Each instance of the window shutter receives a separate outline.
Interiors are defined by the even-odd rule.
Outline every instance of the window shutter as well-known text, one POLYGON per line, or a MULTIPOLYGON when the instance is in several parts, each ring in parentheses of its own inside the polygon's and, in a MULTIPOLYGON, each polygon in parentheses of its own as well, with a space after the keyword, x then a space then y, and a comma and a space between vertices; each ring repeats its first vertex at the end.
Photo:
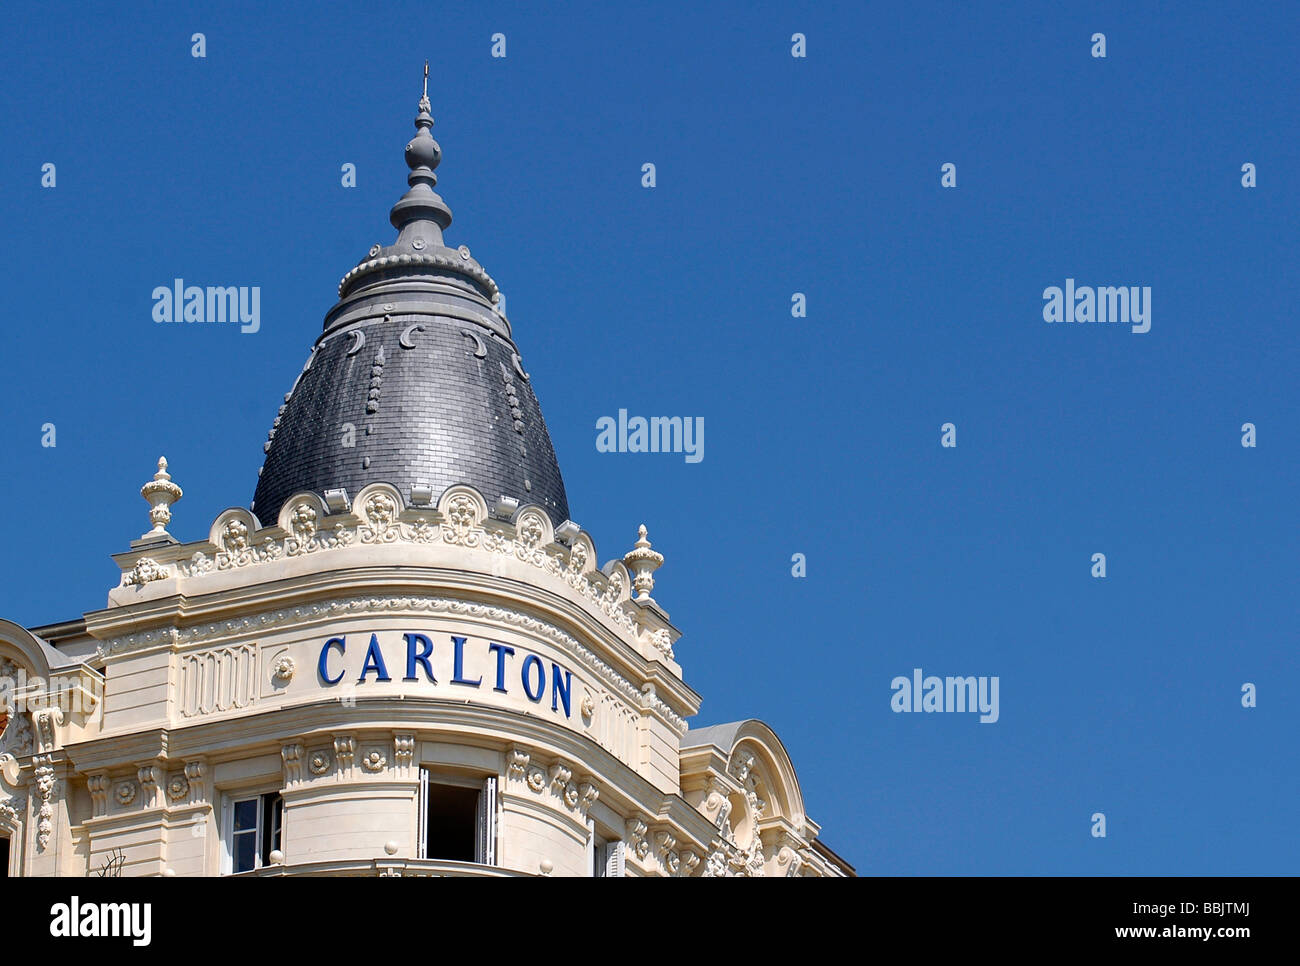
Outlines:
POLYGON ((421 859, 427 859, 428 843, 429 778, 429 773, 427 769, 421 768, 419 774, 419 781, 417 801, 418 842, 417 857, 421 859))
POLYGON ((625 857, 626 843, 620 840, 609 843, 605 871, 606 877, 625 877, 625 857))
POLYGON ((221 805, 220 832, 221 852, 221 870, 223 874, 230 874, 233 869, 233 808, 231 796, 222 796, 221 805))
POLYGON ((479 812, 476 833, 476 845, 477 859, 481 864, 496 865, 496 804, 497 780, 496 776, 486 777, 479 799, 479 812))

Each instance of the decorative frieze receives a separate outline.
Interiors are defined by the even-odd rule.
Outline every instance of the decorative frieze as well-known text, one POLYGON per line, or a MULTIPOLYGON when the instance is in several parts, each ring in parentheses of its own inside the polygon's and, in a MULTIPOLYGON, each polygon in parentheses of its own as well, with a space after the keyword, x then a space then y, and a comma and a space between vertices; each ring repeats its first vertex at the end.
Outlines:
POLYGON ((256 644, 238 644, 213 648, 181 656, 180 713, 186 718, 247 708, 257 701, 256 644))
MULTIPOLYGON (((569 544, 548 543, 554 536, 549 520, 535 510, 525 509, 515 523, 513 537, 500 529, 486 530, 487 506, 471 487, 456 487, 437 510, 403 509, 400 501, 382 489, 373 489, 361 503, 361 515, 339 520, 329 529, 318 527, 319 510, 304 498, 293 503, 284 522, 287 529, 268 527, 254 531, 255 520, 245 511, 228 511, 218 518, 207 546, 217 551, 211 556, 200 547, 186 560, 175 561, 174 568, 147 556, 134 560, 132 569, 123 575, 122 586, 139 585, 172 576, 194 578, 321 551, 329 551, 358 544, 388 544, 400 542, 428 545, 440 540, 448 545, 511 555, 566 583, 600 611, 634 642, 643 631, 636 608, 626 606, 631 602, 628 569, 620 561, 608 573, 584 571, 593 554, 589 539, 581 536, 569 544)), ((629 556, 636 571, 638 599, 645 603, 654 584, 651 574, 663 558, 651 549, 643 534, 629 556)), ((671 633, 664 628, 651 630, 654 646, 671 658, 671 633)))
MULTIPOLYGON (((254 634, 263 635, 279 625, 316 622, 324 618, 340 618, 359 613, 373 614, 387 611, 444 614, 496 621, 548 639, 572 655, 596 677, 634 706, 652 709, 666 720, 679 736, 687 731, 685 721, 654 693, 641 693, 628 680, 570 634, 550 623, 513 609, 451 598, 411 596, 357 596, 309 604, 181 629, 169 628, 129 635, 103 642, 99 649, 102 656, 170 641, 174 646, 181 647, 212 637, 245 638, 254 634)), ((196 664, 190 672, 195 684, 211 675, 215 681, 215 669, 210 663, 202 672, 196 664)), ((597 739, 609 750, 628 761, 627 750, 613 746, 612 735, 597 739)), ((598 709, 597 719, 605 712, 598 709)), ((186 659, 201 655, 185 655, 186 659)))

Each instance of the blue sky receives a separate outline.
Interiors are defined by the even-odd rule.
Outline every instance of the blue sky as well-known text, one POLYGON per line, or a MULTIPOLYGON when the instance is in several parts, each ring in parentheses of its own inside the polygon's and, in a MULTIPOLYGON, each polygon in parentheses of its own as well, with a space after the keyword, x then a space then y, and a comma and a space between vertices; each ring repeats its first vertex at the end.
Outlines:
POLYGON ((261 4, 23 4, 6 13, 0 203, 6 228, 0 303, 5 325, 0 614, 31 626, 101 608, 117 573, 109 557, 148 527, 138 490, 163 452, 184 492, 171 531, 199 540, 218 511, 251 500, 267 431, 348 271, 374 242, 387 243, 426 57, 453 245, 466 244, 500 283, 560 459, 573 513, 606 559, 628 550, 642 521, 666 559, 654 594, 685 633, 676 652, 704 704, 697 725, 760 716, 784 738, 825 839, 866 874, 1278 874, 1298 871, 1297 664, 1297 117, 1294 4, 793 4, 385 4, 323 3, 263 10, 261 4), (150 293, 179 275, 198 284, 261 286, 262 330, 153 324, 150 293), (890 680, 912 671, 1000 677, 1000 721, 890 711, 890 680), (1065 283, 1151 286, 1152 330, 1043 322, 1043 289, 1065 283), (704 417, 706 458, 596 452, 595 421, 618 412, 704 417), (943 422, 957 424, 957 448, 939 447, 943 422), (40 188, 42 163, 57 164, 57 188, 40 188), (942 163, 957 164, 957 188, 940 188, 942 163), (1258 708, 1241 707, 1242 683, 1258 685, 1258 708), (1258 447, 1240 446, 1242 423, 1257 424, 1258 447), (507 35, 507 58, 489 57, 494 32, 507 35), (1107 578, 1089 576, 1094 552, 1107 554, 1107 578), (1089 56, 1095 31, 1107 34, 1107 58, 1089 56), (790 56, 792 33, 807 35, 807 58, 790 56), (808 317, 791 317, 793 292, 806 293, 808 317), (357 188, 340 186, 343 163, 357 165, 357 188), (791 554, 806 554, 807 577, 791 577, 791 554), (1107 838, 1089 834, 1096 811, 1107 814, 1107 838), (190 56, 193 32, 206 34, 206 58, 190 56), (1241 187, 1245 162, 1257 165, 1258 188, 1241 187), (57 447, 40 446, 43 423, 57 425, 57 447), (657 187, 641 187, 643 163, 657 165, 657 187))

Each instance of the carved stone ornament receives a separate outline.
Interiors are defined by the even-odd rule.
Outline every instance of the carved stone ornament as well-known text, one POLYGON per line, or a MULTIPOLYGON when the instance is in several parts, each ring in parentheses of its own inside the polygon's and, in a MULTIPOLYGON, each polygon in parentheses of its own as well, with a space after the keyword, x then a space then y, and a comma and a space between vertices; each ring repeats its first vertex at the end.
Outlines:
MULTIPOLYGON (((627 578, 621 567, 608 577, 599 572, 585 573, 592 552, 585 538, 572 541, 568 549, 547 550, 543 544, 548 526, 540 514, 524 512, 513 537, 483 531, 480 503, 467 493, 454 493, 442 511, 441 524, 433 524, 426 517, 407 523, 399 521, 401 506, 389 493, 373 492, 365 498, 360 508, 364 522, 356 526, 340 520, 329 530, 322 529, 316 508, 305 502, 297 502, 286 521, 291 533, 286 536, 271 528, 253 534, 244 519, 229 519, 217 539, 221 548, 212 560, 200 551, 175 565, 175 577, 192 578, 301 555, 364 544, 385 544, 400 542, 429 545, 441 539, 446 544, 509 554, 564 581, 634 640, 645 631, 634 616, 624 608, 627 578)), ((123 579, 124 586, 172 576, 169 568, 142 560, 123 579)), ((663 650, 667 645, 657 636, 653 645, 663 650)), ((635 561, 639 567, 647 564, 638 556, 635 561)))
POLYGON ((478 522, 478 509, 474 500, 466 494, 458 494, 451 501, 447 510, 448 525, 443 526, 443 539, 448 543, 470 547, 476 547, 480 542, 480 535, 472 530, 478 522))
POLYGON ((170 780, 167 787, 168 798, 172 801, 178 801, 186 797, 189 792, 189 784, 183 775, 177 775, 170 780))
POLYGON ((535 792, 542 792, 546 786, 547 780, 546 773, 539 765, 531 765, 528 769, 527 778, 527 782, 530 789, 535 792))
POLYGON ((570 780, 572 775, 572 770, 563 761, 557 761, 550 766, 549 774, 551 783, 559 793, 563 793, 564 788, 570 780))
POLYGON ((0 802, 0 824, 12 829, 16 829, 22 816, 25 812, 26 803, 24 799, 16 797, 4 802, 0 802))
POLYGON ((728 877, 730 874, 728 858, 726 851, 722 849, 716 849, 710 853, 706 862, 702 877, 728 877))
POLYGON ((294 538, 300 545, 305 544, 313 538, 317 531, 317 512, 314 507, 307 503, 298 503, 291 512, 290 522, 294 538))
POLYGON ((648 826, 638 818, 628 819, 625 825, 626 839, 632 850, 639 860, 644 861, 650 853, 650 844, 647 838, 648 826))
POLYGON ((387 764, 387 759, 383 752, 378 749, 371 749, 362 760, 362 766, 366 771, 374 773, 383 770, 387 764))
POLYGON ((755 755, 742 749, 733 754, 729 770, 736 779, 743 784, 747 781, 756 762, 755 755))
POLYGON ((115 792, 116 799, 120 805, 125 806, 130 805, 135 799, 137 795, 137 784, 133 781, 128 780, 119 783, 116 787, 115 792))
POLYGON ((201 759, 192 759, 185 762, 184 769, 184 775, 189 786, 196 799, 203 799, 206 794, 207 767, 206 762, 201 759))
POLYGON ((171 539, 165 528, 171 519, 170 506, 183 497, 183 492, 179 486, 172 482, 167 470, 167 459, 160 457, 157 465, 158 469, 154 477, 141 488, 141 495, 151 506, 149 515, 153 528, 144 535, 144 539, 159 537, 171 539))
POLYGON ((529 753, 519 748, 511 748, 507 754, 507 777, 516 780, 524 780, 530 758, 529 753))
POLYGON ((292 742, 282 745, 281 752, 286 782, 291 783, 300 781, 302 777, 303 759, 305 748, 303 744, 298 742, 292 742))
POLYGON ((222 539, 222 545, 227 554, 237 555, 249 549, 248 528, 244 522, 238 519, 232 519, 227 522, 223 530, 222 539))
POLYGON ((136 562, 132 570, 123 577, 123 586, 142 586, 152 581, 165 579, 170 576, 170 570, 149 557, 141 557, 136 562))
POLYGON ((647 537, 647 528, 643 523, 639 528, 638 539, 634 545, 634 549, 624 556, 624 563, 633 577, 633 585, 637 593, 637 599, 649 601, 654 585, 653 573, 665 562, 663 555, 651 549, 651 543, 647 537))
POLYGON ((322 775, 328 771, 332 763, 330 755, 328 751, 322 749, 312 753, 309 759, 308 764, 309 771, 315 775, 322 775))
POLYGON ((287 683, 292 679, 296 670, 296 663, 291 656, 284 655, 274 662, 273 669, 273 676, 275 680, 287 683))
POLYGON ((37 757, 36 762, 35 774, 36 790, 39 802, 37 832, 37 841, 38 847, 42 852, 47 846, 53 830, 53 820, 54 810, 52 800, 56 782, 54 770, 48 759, 37 757))
POLYGON ((103 773, 88 775, 87 782, 88 789, 91 799, 93 817, 103 817, 107 812, 108 794, 111 783, 107 775, 103 773))
POLYGON ((398 541, 401 536, 400 531, 394 524, 397 512, 397 504, 390 495, 381 492, 372 494, 366 499, 364 509, 369 525, 361 527, 359 532, 364 543, 389 543, 398 541))

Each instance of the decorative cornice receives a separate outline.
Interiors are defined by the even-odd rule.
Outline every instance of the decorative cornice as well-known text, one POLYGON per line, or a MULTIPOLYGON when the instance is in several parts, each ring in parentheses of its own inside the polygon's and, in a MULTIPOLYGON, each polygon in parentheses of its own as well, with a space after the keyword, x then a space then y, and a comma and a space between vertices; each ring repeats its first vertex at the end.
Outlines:
MULTIPOLYGON (((120 587, 142 586, 165 578, 200 579, 210 575, 354 546, 404 544, 428 546, 438 543, 505 556, 533 566, 575 591, 580 599, 604 615, 627 640, 639 646, 644 641, 670 660, 675 660, 672 646, 676 633, 648 608, 648 588, 654 584, 645 571, 652 553, 643 537, 628 557, 637 569, 640 598, 633 600, 630 573, 622 561, 607 565, 605 572, 588 568, 595 561, 595 545, 581 531, 560 543, 548 518, 538 508, 528 506, 515 510, 513 523, 492 518, 483 497, 472 487, 460 485, 447 489, 437 508, 404 507, 399 493, 384 484, 372 484, 363 489, 351 510, 328 516, 316 495, 305 493, 289 498, 281 512, 279 524, 258 528, 256 519, 245 510, 227 510, 216 518, 207 541, 156 551, 159 558, 124 555, 120 587)), ((496 573, 495 562, 483 569, 496 573)))

